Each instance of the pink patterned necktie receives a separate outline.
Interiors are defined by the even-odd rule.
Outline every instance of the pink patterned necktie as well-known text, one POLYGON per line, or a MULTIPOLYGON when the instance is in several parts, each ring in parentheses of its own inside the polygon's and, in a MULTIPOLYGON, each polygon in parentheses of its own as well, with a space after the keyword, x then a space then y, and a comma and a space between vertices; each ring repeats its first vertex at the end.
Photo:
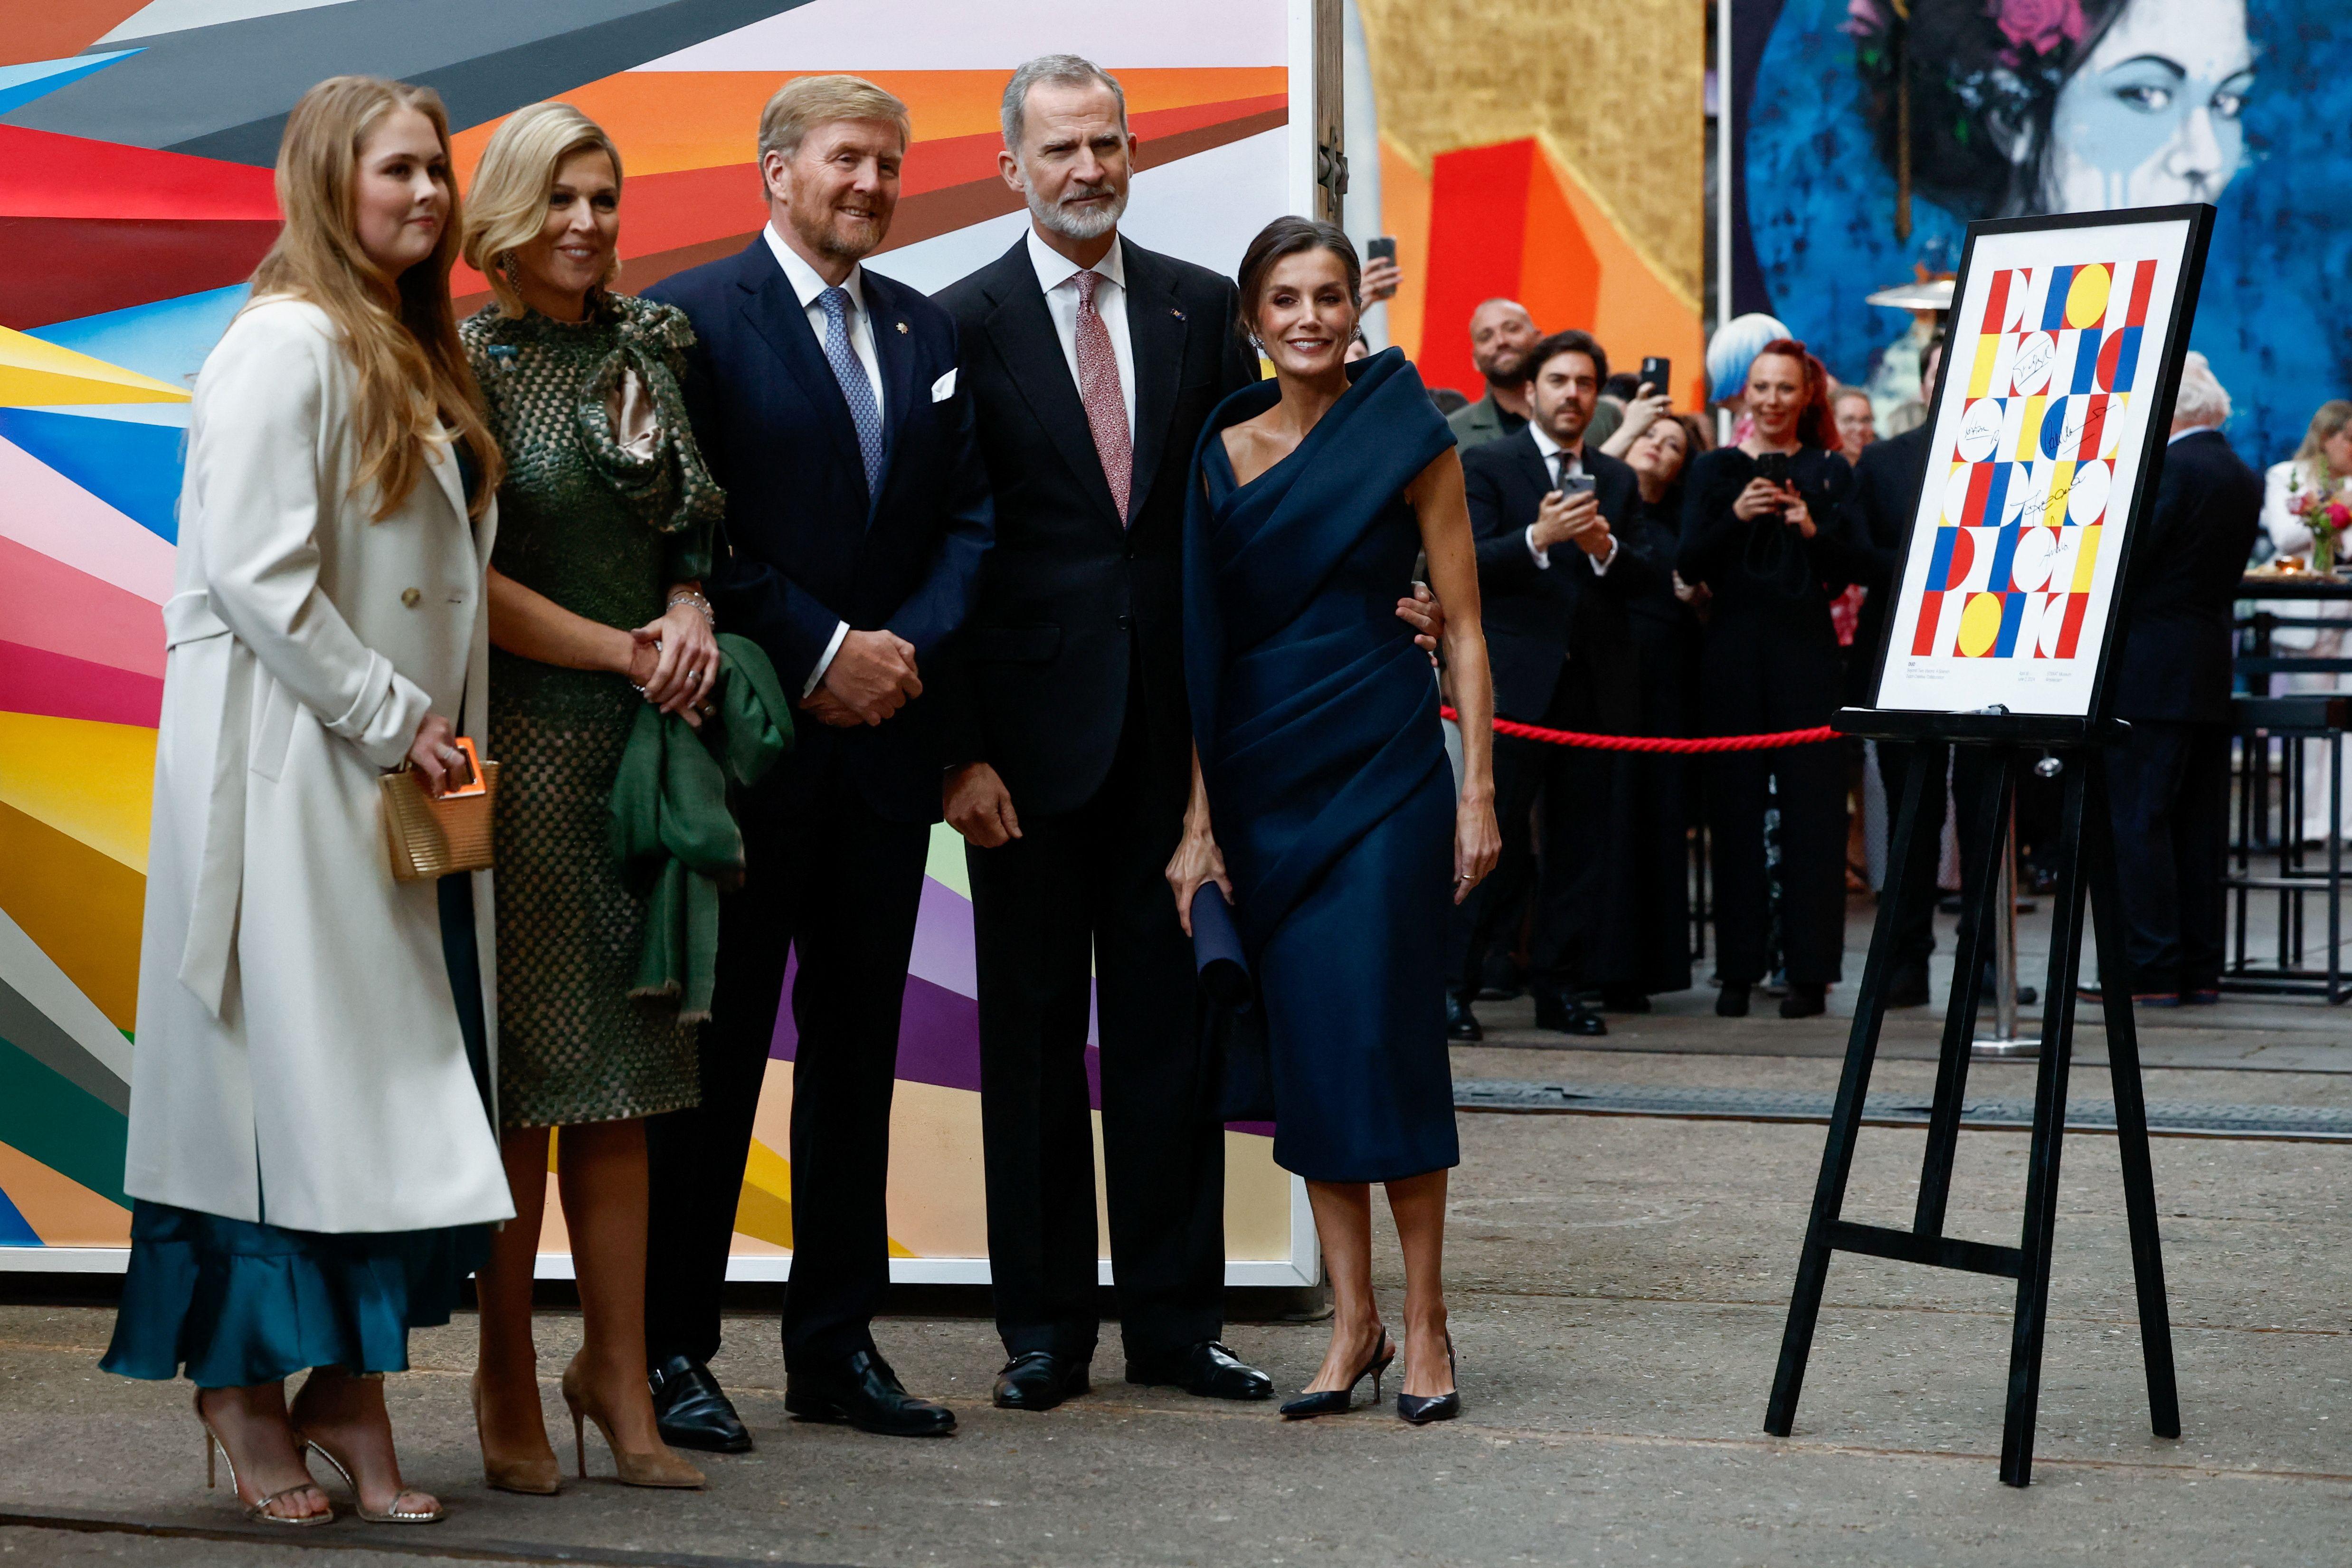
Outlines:
POLYGON ((1090 269, 1077 273, 1078 306, 1075 335, 1080 394, 1100 463, 1123 524, 1129 520, 1132 447, 1118 364, 1109 333, 1095 305, 1095 296, 1101 276, 1090 269))

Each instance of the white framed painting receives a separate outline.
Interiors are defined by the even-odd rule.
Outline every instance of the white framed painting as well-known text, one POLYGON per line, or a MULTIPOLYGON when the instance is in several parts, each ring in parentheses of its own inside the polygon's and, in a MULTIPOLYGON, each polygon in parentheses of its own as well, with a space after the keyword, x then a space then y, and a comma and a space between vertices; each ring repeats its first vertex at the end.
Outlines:
POLYGON ((1969 227, 1930 418, 1929 456, 1874 687, 1878 710, 2095 718, 2131 538, 2153 498, 2214 209, 2189 205, 1980 222, 1969 227))

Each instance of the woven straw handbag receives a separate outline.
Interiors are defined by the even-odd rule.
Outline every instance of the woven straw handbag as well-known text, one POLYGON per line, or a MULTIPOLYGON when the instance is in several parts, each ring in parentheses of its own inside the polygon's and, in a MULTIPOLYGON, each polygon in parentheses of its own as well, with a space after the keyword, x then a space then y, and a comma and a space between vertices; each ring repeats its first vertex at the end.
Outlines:
POLYGON ((482 762, 471 739, 458 736, 454 742, 467 756, 474 782, 436 796, 430 794, 421 775, 407 766, 379 777, 393 874, 402 881, 431 879, 457 872, 491 868, 494 863, 492 825, 499 767, 496 762, 482 762))

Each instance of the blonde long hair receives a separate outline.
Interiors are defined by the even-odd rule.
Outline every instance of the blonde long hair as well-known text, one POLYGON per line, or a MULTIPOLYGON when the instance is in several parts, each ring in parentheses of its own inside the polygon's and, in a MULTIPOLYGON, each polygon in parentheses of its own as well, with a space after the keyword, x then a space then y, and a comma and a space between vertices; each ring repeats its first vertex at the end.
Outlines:
POLYGON ((451 153, 446 110, 433 89, 368 76, 339 76, 320 82, 305 93, 289 117, 276 169, 275 190, 285 225, 251 279, 253 297, 293 296, 320 308, 341 331, 344 352, 356 372, 360 458, 352 489, 376 485, 378 521, 402 507, 427 471, 429 447, 442 431, 471 450, 477 470, 468 512, 480 517, 502 477, 502 458, 484 416, 478 384, 458 339, 447 279, 457 253, 461 216, 453 176, 449 216, 431 255, 393 279, 370 261, 356 235, 355 178, 362 146, 389 114, 413 109, 432 122, 445 161, 451 153))
POLYGON ((2352 423, 2352 401, 2334 399, 2323 403, 2315 413, 2304 439, 2294 455, 2295 460, 2307 462, 2322 456, 2325 443, 2352 423))
MULTIPOLYGON (((576 153, 600 149, 611 161, 617 193, 623 172, 620 153, 604 129, 569 104, 544 100, 516 110, 493 133, 483 153, 469 190, 462 241, 462 258, 487 279, 505 316, 520 318, 526 307, 504 264, 512 253, 540 237, 546 228, 549 199, 562 163, 576 153)), ((617 250, 599 287, 609 287, 621 270, 617 250)))

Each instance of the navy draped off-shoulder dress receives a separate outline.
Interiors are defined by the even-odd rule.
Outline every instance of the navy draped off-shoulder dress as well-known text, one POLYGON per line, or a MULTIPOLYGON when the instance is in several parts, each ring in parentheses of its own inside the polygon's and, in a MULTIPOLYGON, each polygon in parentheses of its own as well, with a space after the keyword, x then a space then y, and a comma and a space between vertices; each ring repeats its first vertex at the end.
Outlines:
POLYGON ((1185 537, 1185 674, 1212 819, 1235 892, 1234 913, 1259 984, 1276 1123, 1275 1160, 1313 1181, 1395 1181, 1459 1163, 1444 1030, 1444 957, 1452 905, 1455 784, 1444 745, 1437 689, 1429 661, 1393 609, 1409 588, 1421 535, 1404 488, 1454 440, 1402 353, 1391 350, 1349 366, 1354 384, 1291 454, 1246 485, 1237 484, 1220 433, 1274 406, 1279 389, 1270 382, 1236 392, 1213 414, 1195 456, 1185 537))

